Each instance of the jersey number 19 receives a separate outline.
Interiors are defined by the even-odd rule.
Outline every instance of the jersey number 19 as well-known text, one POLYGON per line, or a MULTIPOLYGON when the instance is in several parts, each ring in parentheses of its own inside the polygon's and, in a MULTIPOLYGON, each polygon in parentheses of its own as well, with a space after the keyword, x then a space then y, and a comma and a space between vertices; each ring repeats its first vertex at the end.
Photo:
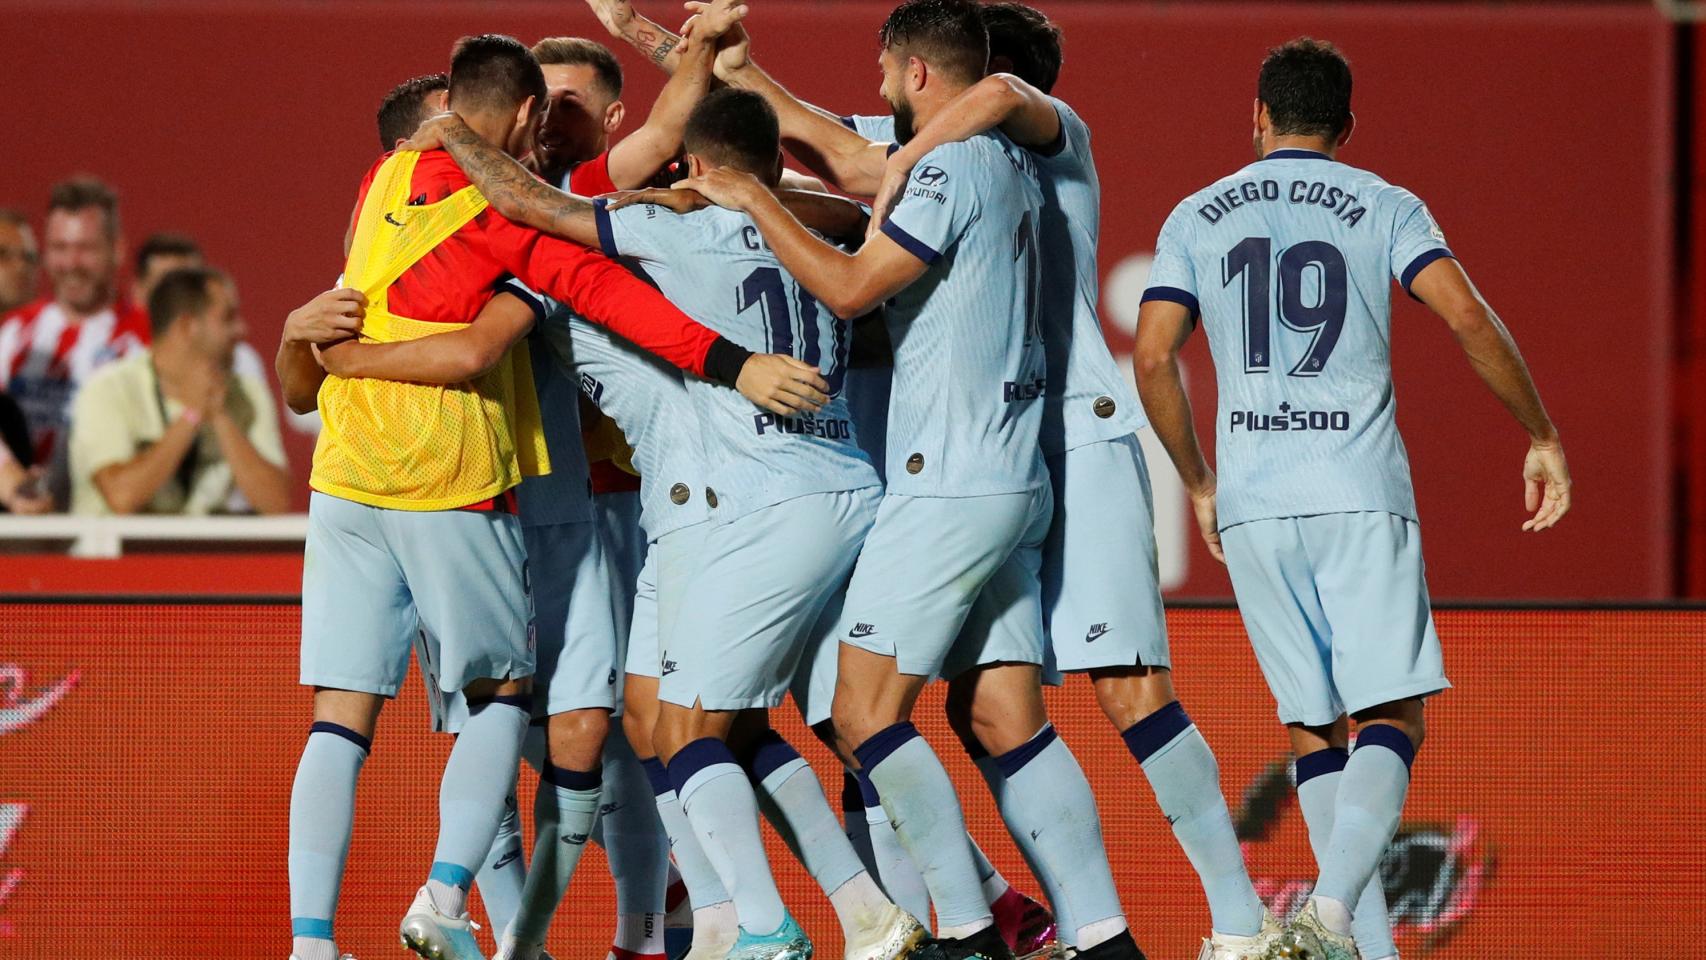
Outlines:
MULTIPOLYGON (((1305 241, 1285 249, 1278 258, 1279 285, 1276 311, 1284 327, 1314 337, 1306 353, 1289 371, 1290 376, 1311 377, 1321 374, 1339 339, 1347 313, 1347 265, 1342 251, 1325 241, 1305 241), (1304 302, 1304 284, 1307 270, 1315 281, 1313 303, 1304 302)), ((1244 278, 1244 319, 1245 373, 1267 373, 1271 360, 1271 311, 1276 305, 1272 282, 1273 255, 1271 238, 1250 236, 1230 249, 1223 261, 1223 287, 1244 278)))

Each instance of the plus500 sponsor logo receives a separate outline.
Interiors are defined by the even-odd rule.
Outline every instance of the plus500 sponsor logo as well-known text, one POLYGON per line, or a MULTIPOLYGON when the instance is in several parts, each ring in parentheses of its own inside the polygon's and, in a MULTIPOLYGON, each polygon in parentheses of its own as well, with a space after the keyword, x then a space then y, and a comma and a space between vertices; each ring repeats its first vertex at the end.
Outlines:
POLYGON ((1277 432, 1312 431, 1348 431, 1350 427, 1350 417, 1347 411, 1304 411, 1291 409, 1289 404, 1282 404, 1278 414, 1259 414, 1253 411, 1233 411, 1230 415, 1230 430, 1235 433, 1241 430, 1277 432))

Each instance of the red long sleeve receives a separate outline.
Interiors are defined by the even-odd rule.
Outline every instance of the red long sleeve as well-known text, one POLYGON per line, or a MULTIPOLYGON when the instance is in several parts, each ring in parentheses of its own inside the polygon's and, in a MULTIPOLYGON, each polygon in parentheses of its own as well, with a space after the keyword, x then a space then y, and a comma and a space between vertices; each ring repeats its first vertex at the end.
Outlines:
POLYGON ((615 331, 641 348, 691 373, 704 375, 706 354, 719 335, 684 314, 653 288, 597 251, 514 224, 490 210, 484 220, 490 251, 513 274, 534 289, 555 298, 589 320, 615 331))

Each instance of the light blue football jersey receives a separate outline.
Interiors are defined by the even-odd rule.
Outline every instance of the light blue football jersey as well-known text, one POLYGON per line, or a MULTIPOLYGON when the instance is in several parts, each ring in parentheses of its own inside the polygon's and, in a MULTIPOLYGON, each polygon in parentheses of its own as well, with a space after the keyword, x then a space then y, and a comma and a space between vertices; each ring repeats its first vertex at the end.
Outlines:
POLYGON ((1390 297, 1393 278, 1407 289, 1424 266, 1451 254, 1438 227, 1419 198, 1371 173, 1305 150, 1279 150, 1183 200, 1163 225, 1144 300, 1181 302, 1200 317, 1209 339, 1220 393, 1216 418, 1219 522, 1223 528, 1252 520, 1358 511, 1385 511, 1414 520, 1416 509, 1406 453, 1396 425, 1390 362, 1390 297))
POLYGON ((858 115, 844 116, 839 119, 843 124, 868 140, 879 142, 895 142, 895 121, 892 115, 858 115))
POLYGON ((683 215, 652 205, 637 205, 610 212, 601 201, 597 206, 600 241, 606 254, 638 264, 677 307, 719 334, 753 352, 787 354, 817 367, 830 387, 831 401, 814 415, 782 417, 755 406, 734 389, 699 378, 687 378, 687 391, 702 428, 711 488, 716 492, 712 516, 725 523, 758 509, 808 494, 854 490, 879 485, 875 469, 857 442, 854 424, 842 392, 851 341, 851 324, 834 316, 784 271, 750 219, 743 213, 713 207, 683 215))
POLYGON ((1046 381, 1038 302, 1042 267, 1038 234, 1042 199, 1033 156, 994 131, 939 147, 924 156, 882 233, 928 265, 925 274, 893 298, 886 313, 895 358, 886 456, 888 490, 909 496, 960 497, 1027 491, 1048 482, 1038 443, 1046 381))
POLYGON ((581 436, 578 384, 563 358, 557 353, 543 332, 549 307, 546 299, 512 277, 499 288, 523 300, 535 310, 536 324, 526 339, 551 469, 548 475, 525 478, 516 489, 518 517, 523 526, 542 526, 573 522, 589 522, 593 519, 587 463, 581 436))
POLYGON ((1045 456, 1133 433, 1146 424, 1141 405, 1108 348, 1098 313, 1099 290, 1098 251, 1101 192, 1087 125, 1065 102, 1051 98, 1062 122, 1058 150, 1036 152, 1039 177, 1044 199, 1039 229, 1042 257, 1041 317, 1049 388, 1045 398, 1040 442, 1045 456))
POLYGON ((680 371, 606 328, 588 321, 547 297, 550 310, 541 331, 554 350, 572 365, 581 392, 619 426, 633 450, 633 464, 640 474, 641 527, 649 541, 706 519, 704 459, 698 431, 680 371))

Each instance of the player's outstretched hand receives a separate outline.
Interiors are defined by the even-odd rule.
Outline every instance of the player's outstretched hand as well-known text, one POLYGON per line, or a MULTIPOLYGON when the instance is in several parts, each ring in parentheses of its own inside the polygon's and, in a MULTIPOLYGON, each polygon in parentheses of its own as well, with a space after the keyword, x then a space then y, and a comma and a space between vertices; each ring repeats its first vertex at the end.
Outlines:
POLYGON ((699 176, 686 178, 672 185, 672 189, 696 191, 712 203, 725 208, 746 212, 757 192, 767 192, 767 188, 753 176, 724 166, 706 171, 699 176))
POLYGON ((607 210, 614 211, 639 204, 648 204, 665 207, 680 215, 703 209, 713 205, 701 194, 691 189, 647 188, 638 190, 620 191, 603 196, 607 210))
POLYGON ((1535 512, 1522 526, 1523 531, 1540 531, 1555 525, 1567 512, 1571 505, 1571 479, 1560 442, 1531 442, 1524 466, 1525 500, 1527 510, 1535 512))
POLYGON ((344 288, 323 292, 288 315, 284 327, 283 338, 288 342, 323 344, 349 339, 359 334, 365 314, 366 298, 359 290, 344 288))
POLYGON ((631 3, 627 0, 585 0, 588 6, 608 32, 615 38, 625 38, 635 16, 631 3))
POLYGON ((409 140, 399 147, 399 151, 424 152, 440 148, 444 144, 446 131, 463 122, 454 113, 446 112, 434 116, 421 123, 409 140))
MULTIPOLYGON (((706 3, 699 0, 689 0, 683 5, 690 13, 690 20, 694 25, 692 36, 694 42, 710 42, 723 36, 746 16, 749 11, 747 4, 738 0, 710 0, 706 3)), ((687 35, 685 26, 682 34, 687 35)))
POLYGON ((1206 545, 1213 558, 1222 563, 1226 563, 1218 527, 1216 495, 1217 490, 1212 474, 1204 491, 1191 493, 1190 498, 1200 531, 1206 545))
POLYGON ((789 416, 815 412, 828 402, 828 386, 816 367, 786 355, 776 354, 755 354, 747 359, 737 379, 736 387, 742 395, 755 404, 778 415, 789 416))

